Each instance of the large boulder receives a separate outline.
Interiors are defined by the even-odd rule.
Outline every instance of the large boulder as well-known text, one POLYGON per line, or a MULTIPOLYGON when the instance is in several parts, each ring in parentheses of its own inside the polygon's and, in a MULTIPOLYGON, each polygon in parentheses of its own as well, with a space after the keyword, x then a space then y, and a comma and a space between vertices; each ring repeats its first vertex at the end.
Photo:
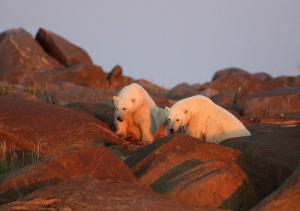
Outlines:
POLYGON ((300 87, 288 87, 286 88, 275 89, 271 91, 262 92, 248 98, 244 105, 244 115, 252 118, 267 117, 291 116, 294 114, 300 113, 300 87))
MULTIPOLYGON (((48 92, 52 97, 53 95, 53 100, 56 104, 63 105, 69 104, 72 103, 96 103, 106 101, 112 101, 113 96, 117 94, 117 90, 113 89, 106 89, 94 88, 80 85, 69 82, 63 81, 59 81, 57 82, 45 85, 40 88, 48 92)), ((35 87, 34 85, 33 88, 35 87)))
POLYGON ((193 96, 199 93, 193 86, 187 83, 180 83, 168 91, 166 95, 170 98, 172 99, 179 100, 184 98, 193 96))
POLYGON ((150 95, 155 96, 163 96, 167 94, 168 91, 169 90, 163 87, 153 83, 147 80, 143 79, 138 79, 140 80, 136 80, 135 82, 142 86, 142 87, 148 91, 150 95))
POLYGON ((227 208, 235 210, 248 210, 277 188, 289 177, 300 162, 300 144, 299 140, 300 136, 299 127, 283 127, 279 125, 254 125, 247 125, 253 136, 236 138, 223 141, 220 145, 200 143, 202 141, 181 135, 169 136, 139 150, 132 156, 127 159, 126 162, 138 179, 140 183, 148 185, 154 190, 164 194, 182 203, 207 205, 217 207, 227 208))
POLYGON ((0 122, 0 137, 8 143, 6 144, 13 144, 18 148, 29 150, 39 147, 39 152, 42 157, 52 157, 70 150, 76 150, 95 145, 96 143, 107 142, 117 143, 119 140, 115 134, 106 124, 87 114, 68 109, 58 106, 48 105, 41 102, 26 100, 10 97, 0 96, 0 113, 1 117, 0 122))
POLYGON ((82 177, 92 177, 101 180, 118 181, 130 183, 134 183, 135 179, 126 165, 114 154, 103 147, 98 147, 96 148, 86 149, 76 152, 66 153, 53 159, 26 167, 22 169, 7 174, 3 177, 0 178, 0 204, 1 204, 16 200, 30 193, 39 188, 64 180, 70 180, 82 177))
POLYGON ((167 137, 144 148, 128 159, 127 163, 138 178, 139 183, 151 186, 153 190, 161 193, 181 203, 185 204, 198 206, 202 205, 214 207, 234 208, 232 204, 234 200, 231 196, 238 192, 245 181, 246 176, 236 162, 240 155, 239 151, 234 150, 220 145, 203 143, 199 140, 183 135, 176 135, 167 137))
POLYGON ((270 210, 274 211, 289 210, 296 210, 300 208, 299 201, 300 203, 300 164, 298 167, 285 183, 281 186, 275 191, 264 199, 256 206, 252 209, 253 211, 257 210, 258 211, 266 211, 270 210))
POLYGON ((300 126, 286 127, 279 125, 264 125, 260 124, 256 125, 248 125, 248 129, 252 132, 252 137, 243 137, 227 140, 222 142, 220 144, 240 151, 241 153, 238 163, 241 168, 247 175, 247 179, 242 189, 236 195, 237 202, 239 205, 239 210, 248 210, 257 204, 265 197, 274 191, 285 182, 285 181, 294 171, 300 162, 300 126))
POLYGON ((69 66, 73 64, 85 63, 86 64, 92 64, 92 61, 90 57, 83 49, 60 36, 41 27, 36 35, 36 39, 45 50, 48 54, 55 58, 63 64, 67 66, 69 66))
POLYGON ((248 76, 251 74, 245 70, 239 68, 233 67, 230 68, 227 68, 217 71, 214 75, 212 79, 212 81, 214 81, 223 77, 233 76, 238 75, 244 75, 248 76))
POLYGON ((70 67, 66 67, 62 69, 55 70, 43 72, 44 73, 37 74, 24 82, 28 86, 44 86, 48 84, 57 82, 61 81, 70 82, 79 85, 95 88, 109 88, 109 83, 106 77, 106 74, 101 67, 89 64, 80 63, 80 64, 71 65, 70 67))
POLYGON ((76 103, 72 103, 65 105, 68 108, 77 110, 83 112, 85 112, 95 117, 105 123, 111 128, 114 128, 114 106, 112 100, 110 101, 106 101, 95 103, 82 103, 78 102, 76 103))
POLYGON ((121 66, 120 65, 116 65, 107 76, 108 82, 109 82, 109 86, 113 88, 118 88, 118 89, 122 88, 127 85, 133 82, 133 79, 129 77, 124 76, 123 74, 123 70, 121 66))
POLYGON ((31 34, 20 28, 6 31, 0 34, 0 79, 8 81, 8 82, 17 83, 21 82, 35 74, 50 70, 62 68, 62 65, 56 60, 47 54, 41 47, 34 39, 31 34))
POLYGON ((83 178, 74 180, 62 182, 36 191, 19 201, 16 201, 0 207, 1 210, 68 210, 128 210, 155 210, 159 211, 168 210, 177 210, 179 211, 188 210, 208 211, 219 210, 206 207, 196 207, 179 204, 159 194, 154 193, 148 189, 137 185, 125 183, 114 183, 88 178, 83 178))

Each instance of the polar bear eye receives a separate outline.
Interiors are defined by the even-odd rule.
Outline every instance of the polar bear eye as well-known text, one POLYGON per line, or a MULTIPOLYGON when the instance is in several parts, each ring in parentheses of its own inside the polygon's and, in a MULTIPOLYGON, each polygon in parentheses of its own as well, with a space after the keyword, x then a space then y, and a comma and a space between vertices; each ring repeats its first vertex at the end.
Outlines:
POLYGON ((179 120, 180 119, 176 119, 177 123, 179 120))
POLYGON ((126 110, 125 106, 124 108, 121 109, 126 110))
POLYGON ((171 121, 170 117, 169 119, 168 117, 168 121, 171 121))

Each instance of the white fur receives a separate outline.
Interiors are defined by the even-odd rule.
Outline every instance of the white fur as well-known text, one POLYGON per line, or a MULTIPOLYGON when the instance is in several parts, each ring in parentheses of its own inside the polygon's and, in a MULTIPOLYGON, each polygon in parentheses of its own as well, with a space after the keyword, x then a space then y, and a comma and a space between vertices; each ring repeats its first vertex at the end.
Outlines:
POLYGON ((187 134, 193 137, 201 139, 211 143, 219 143, 224 140, 229 138, 245 136, 250 136, 251 134, 239 120, 232 114, 223 108, 217 105, 211 100, 207 97, 199 95, 178 101, 170 108, 166 107, 165 110, 167 111, 169 120, 169 128, 173 128, 176 132, 180 127, 186 127, 187 134))
POLYGON ((145 89, 135 82, 129 85, 124 87, 119 93, 117 97, 115 96, 113 97, 115 109, 115 120, 116 132, 119 136, 124 137, 131 135, 136 139, 140 140, 141 139, 143 143, 147 144, 153 142, 155 133, 161 128, 164 127, 166 128, 167 122, 167 115, 165 111, 157 106, 145 89), (121 118, 122 121, 118 121, 117 118, 121 118))

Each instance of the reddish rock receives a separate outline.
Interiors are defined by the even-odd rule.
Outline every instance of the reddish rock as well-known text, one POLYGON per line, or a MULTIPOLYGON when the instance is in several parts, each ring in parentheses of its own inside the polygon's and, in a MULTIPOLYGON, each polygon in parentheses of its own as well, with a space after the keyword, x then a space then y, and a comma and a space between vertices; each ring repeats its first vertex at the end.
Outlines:
POLYGON ((180 83, 168 91, 167 96, 168 97, 172 99, 180 100, 181 99, 188 97, 190 97, 199 93, 193 86, 188 84, 189 83, 180 83))
POLYGON ((226 140, 219 145, 199 143, 199 140, 184 136, 169 136, 139 150, 131 157, 127 158, 126 162, 138 178, 141 183, 149 185, 156 191, 163 193, 184 203, 195 203, 196 200, 201 204, 210 203, 215 204, 213 206, 218 206, 235 210, 248 210, 281 185, 291 174, 300 162, 300 144, 299 140, 300 136, 300 132, 299 127, 284 127, 280 125, 270 125, 252 124, 247 126, 252 133, 252 137, 243 137, 226 140), (221 148, 223 145, 229 148, 221 148), (212 197, 210 190, 214 193, 212 197))
POLYGON ((222 92, 218 94, 217 94, 211 98, 213 101, 215 103, 224 108, 232 108, 235 103, 236 97, 236 93, 234 92, 222 92))
POLYGON ((132 157, 127 160, 127 164, 129 165, 140 183, 151 186, 154 190, 161 193, 181 203, 198 206, 203 205, 214 207, 222 206, 225 202, 230 205, 230 197, 241 188, 246 178, 246 176, 237 164, 236 161, 240 154, 238 151, 219 145, 202 143, 198 140, 184 135, 176 135, 167 137, 152 145, 148 146, 140 151, 132 157))
POLYGON ((212 81, 219 79, 223 77, 234 76, 239 75, 239 76, 243 75, 248 76, 250 75, 250 73, 242 69, 234 67, 230 67, 232 68, 228 68, 217 71, 214 75, 212 79, 212 81))
POLYGON ((108 75, 107 77, 109 82, 109 86, 113 88, 118 88, 118 89, 122 88, 127 85, 133 82, 133 79, 129 77, 123 76, 123 70, 121 66, 120 65, 116 65, 111 71, 108 75))
POLYGON ((22 149, 31 150, 35 147, 39 146, 41 155, 44 157, 48 156, 52 157, 70 150, 82 149, 84 147, 88 147, 97 143, 104 141, 118 142, 119 140, 115 133, 103 123, 93 117, 86 114, 58 106, 48 105, 44 103, 19 99, 20 98, 6 97, 0 96, 0 116, 2 117, 0 121, 0 137, 9 144, 13 144, 17 147, 22 149))
POLYGON ((106 88, 110 86, 106 78, 106 75, 102 69, 103 68, 93 65, 80 63, 82 64, 76 64, 65 68, 52 71, 43 72, 34 76, 28 80, 24 82, 26 85, 33 86, 38 86, 36 85, 44 86, 45 84, 54 83, 60 81, 72 82, 72 83, 84 86, 95 88, 106 88))
POLYGON ((83 49, 60 36, 54 33, 42 28, 40 28, 36 36, 36 39, 45 50, 50 55, 55 58, 63 64, 67 66, 69 66, 73 64, 85 63, 86 64, 92 64, 92 61, 90 57, 83 49))
POLYGON ((65 105, 68 108, 77 110, 83 112, 87 113, 95 117, 105 123, 111 128, 114 128, 114 106, 112 100, 110 101, 106 101, 95 103, 72 103, 65 105))
POLYGON ((67 104, 80 102, 81 103, 96 103, 106 101, 111 101, 113 96, 117 94, 117 90, 113 89, 104 89, 94 88, 73 84, 75 83, 66 82, 62 81, 58 81, 58 82, 44 85, 46 86, 41 86, 41 87, 53 96, 55 102, 60 105, 65 105, 67 104))
POLYGON ((68 153, 45 162, 29 166, 25 168, 8 174, 0 179, 0 204, 6 203, 20 198, 41 187, 63 180, 70 180, 82 177, 92 177, 100 180, 119 181, 131 183, 136 182, 134 177, 126 165, 114 154, 103 147, 97 147, 99 148, 80 150, 82 151, 68 153))
POLYGON ((268 196, 261 202, 255 207, 250 210, 257 211, 266 211, 270 210, 274 211, 289 210, 299 210, 300 208, 300 166, 298 166, 298 167, 285 183, 278 188, 278 189, 268 196))
POLYGON ((61 68, 62 66, 61 64, 46 53, 34 39, 31 34, 20 28, 21 29, 14 29, 6 31, 0 34, 0 79, 13 83, 19 83, 35 74, 50 70, 61 68))
POLYGON ((106 182, 88 178, 82 178, 76 180, 68 181, 53 185, 34 192, 23 199, 0 207, 1 210, 14 210, 23 208, 28 210, 49 210, 53 209, 66 210, 126 210, 162 210, 160 211, 169 210, 200 210, 207 211, 220 210, 207 207, 196 207, 179 204, 159 194, 154 193, 148 189, 132 184, 106 182))
POLYGON ((158 97, 166 95, 168 91, 169 90, 161 86, 159 86, 147 80, 141 79, 138 80, 135 81, 135 82, 142 86, 145 89, 149 92, 149 94, 155 97, 158 97))
POLYGON ((300 113, 300 88, 296 87, 291 87, 287 88, 276 89, 271 91, 266 92, 262 92, 249 98, 245 103, 244 108, 244 115, 254 118, 261 117, 277 117, 284 116, 295 113, 300 113))

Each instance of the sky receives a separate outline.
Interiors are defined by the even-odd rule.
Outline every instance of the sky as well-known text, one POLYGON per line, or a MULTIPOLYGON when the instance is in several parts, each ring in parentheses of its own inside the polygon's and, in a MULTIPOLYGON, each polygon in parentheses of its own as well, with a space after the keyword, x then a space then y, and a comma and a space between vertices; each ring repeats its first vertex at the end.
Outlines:
POLYGON ((294 0, 23 0, 0 0, 0 31, 21 27, 33 34, 37 33, 38 27, 43 27, 60 35, 80 46, 88 52, 95 63, 103 67, 105 71, 110 71, 117 63, 122 66, 125 74, 137 79, 144 78, 165 87, 172 87, 181 82, 196 83, 202 83, 210 81, 215 71, 229 67, 239 67, 251 72, 267 72, 273 76, 290 75, 300 75, 300 0, 294 0))

